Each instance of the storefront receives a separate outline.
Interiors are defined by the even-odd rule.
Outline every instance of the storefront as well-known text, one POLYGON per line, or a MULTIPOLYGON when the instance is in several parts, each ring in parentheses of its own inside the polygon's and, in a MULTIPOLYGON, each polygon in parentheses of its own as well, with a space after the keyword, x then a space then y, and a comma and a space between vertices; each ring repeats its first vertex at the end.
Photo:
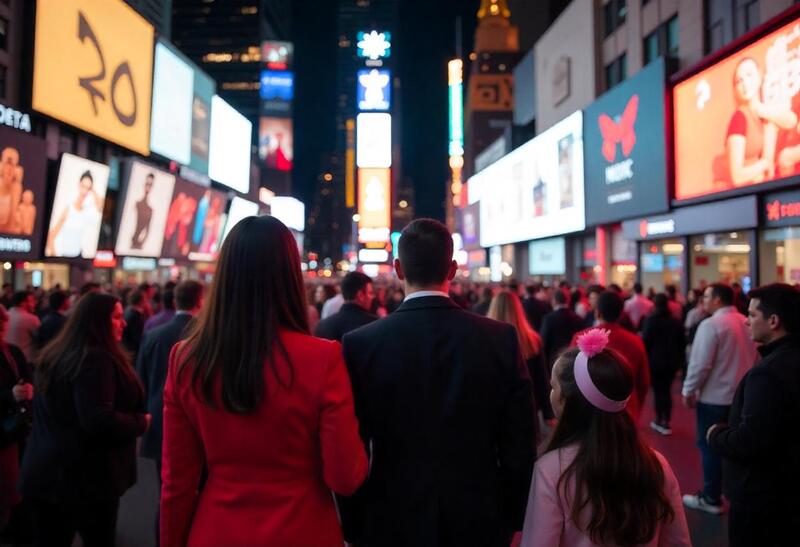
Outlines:
POLYGON ((675 285, 684 293, 690 288, 718 281, 741 284, 747 290, 757 282, 757 256, 756 231, 758 224, 757 200, 754 195, 712 203, 678 208, 668 214, 622 222, 623 238, 638 242, 637 279, 646 288, 661 291, 668 285, 675 285))
POLYGON ((800 283, 800 189, 778 193, 768 194, 763 197, 761 211, 763 218, 762 224, 763 228, 759 232, 758 242, 759 248, 759 280, 761 284, 780 282, 792 284, 800 283))

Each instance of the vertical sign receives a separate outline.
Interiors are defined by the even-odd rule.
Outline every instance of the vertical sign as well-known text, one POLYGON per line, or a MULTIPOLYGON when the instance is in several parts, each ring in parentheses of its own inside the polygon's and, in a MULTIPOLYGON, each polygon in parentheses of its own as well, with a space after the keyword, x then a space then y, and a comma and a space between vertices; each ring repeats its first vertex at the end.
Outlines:
POLYGON ((451 191, 453 195, 453 205, 457 207, 461 205, 463 156, 464 151, 463 114, 463 61, 459 59, 452 59, 448 64, 449 124, 449 163, 451 170, 451 191))
POLYGON ((351 208, 355 207, 355 120, 351 118, 346 120, 346 144, 345 167, 345 193, 346 207, 351 208))

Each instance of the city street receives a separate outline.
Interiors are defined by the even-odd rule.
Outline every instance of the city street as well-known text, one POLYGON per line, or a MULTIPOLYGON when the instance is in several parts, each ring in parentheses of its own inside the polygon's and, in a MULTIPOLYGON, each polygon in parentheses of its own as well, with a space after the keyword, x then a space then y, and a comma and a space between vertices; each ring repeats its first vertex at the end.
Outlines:
MULTIPOLYGON (((663 437, 647 427, 652 414, 652 405, 649 403, 642 419, 642 432, 650 443, 665 455, 673 467, 681 486, 682 493, 693 493, 701 486, 702 482, 699 453, 695 447, 695 425, 693 412, 681 405, 676 382, 674 398, 675 402, 672 426, 673 432, 672 437, 663 437)), ((139 458, 139 481, 122 499, 120 510, 118 530, 118 547, 145 547, 154 545, 153 528, 157 499, 157 487, 155 466, 152 461, 139 458)), ((697 547, 725 547, 727 543, 727 516, 718 517, 687 509, 687 516, 693 543, 697 547)), ((77 539, 75 546, 82 545, 77 539)), ((518 537, 514 545, 518 545, 518 537)))

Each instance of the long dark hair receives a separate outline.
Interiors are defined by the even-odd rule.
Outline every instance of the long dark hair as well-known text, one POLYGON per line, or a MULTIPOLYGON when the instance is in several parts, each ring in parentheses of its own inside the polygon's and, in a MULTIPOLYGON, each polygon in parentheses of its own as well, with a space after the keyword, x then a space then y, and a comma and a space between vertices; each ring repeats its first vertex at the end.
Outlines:
MULTIPOLYGON (((579 349, 573 348, 561 354, 554 368, 565 402, 563 411, 547 451, 556 450, 574 444, 579 446, 576 457, 560 477, 557 487, 569 501, 573 523, 579 524, 581 511, 588 506, 591 510, 591 517, 585 527, 593 543, 625 546, 645 544, 654 538, 659 523, 673 520, 674 512, 664 491, 664 472, 656 454, 640 440, 633 418, 626 411, 615 413, 604 412, 591 405, 580 392, 574 377, 574 361, 579 349), (574 480, 574 492, 567 492, 567 483, 574 480)), ((633 374, 623 356, 607 348, 589 360, 588 368, 593 382, 602 393, 613 400, 623 400, 633 392, 633 374)))
POLYGON ((245 218, 233 228, 222 247, 208 301, 191 331, 179 357, 179 371, 189 368, 192 372, 192 385, 201 400, 214 407, 219 399, 215 395, 216 383, 221 376, 221 401, 227 411, 240 414, 251 413, 257 408, 265 395, 264 362, 268 362, 279 383, 287 388, 293 382, 294 370, 279 336, 279 328, 304 333, 309 332, 304 288, 297 245, 293 236, 283 223, 271 216, 245 218), (277 350, 286 358, 287 368, 279 371, 272 356, 277 350))
POLYGON ((654 307, 653 314, 654 316, 671 317, 671 312, 669 308, 669 300, 668 296, 664 293, 658 293, 654 298, 654 307))
POLYGON ((121 303, 119 299, 112 295, 104 293, 86 293, 72 309, 64 326, 56 338, 43 348, 38 359, 36 382, 38 392, 45 394, 54 383, 74 380, 83 370, 90 352, 99 352, 107 356, 122 373, 133 381, 136 385, 140 385, 131 365, 130 359, 114 337, 111 326, 111 318, 116 304, 121 303))

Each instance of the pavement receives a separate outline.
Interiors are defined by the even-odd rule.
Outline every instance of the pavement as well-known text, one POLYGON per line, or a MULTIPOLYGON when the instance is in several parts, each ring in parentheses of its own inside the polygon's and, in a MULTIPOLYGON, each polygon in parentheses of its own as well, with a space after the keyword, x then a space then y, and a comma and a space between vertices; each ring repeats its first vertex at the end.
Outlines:
MULTIPOLYGON (((694 493, 702 487, 702 474, 699 452, 695 446, 695 422, 694 411, 685 408, 680 401, 677 381, 675 385, 672 428, 673 435, 665 438, 651 430, 647 425, 653 417, 653 404, 648 400, 641 422, 641 432, 648 443, 662 453, 671 464, 680 484, 682 493, 694 493)), ((158 497, 158 485, 153 461, 139 458, 139 481, 121 500, 119 518, 117 547, 154 547, 154 520, 158 497)), ((686 513, 694 547, 727 547, 727 517, 711 515, 686 508, 686 513)), ((81 546, 80 540, 76 540, 74 547, 81 546)))

